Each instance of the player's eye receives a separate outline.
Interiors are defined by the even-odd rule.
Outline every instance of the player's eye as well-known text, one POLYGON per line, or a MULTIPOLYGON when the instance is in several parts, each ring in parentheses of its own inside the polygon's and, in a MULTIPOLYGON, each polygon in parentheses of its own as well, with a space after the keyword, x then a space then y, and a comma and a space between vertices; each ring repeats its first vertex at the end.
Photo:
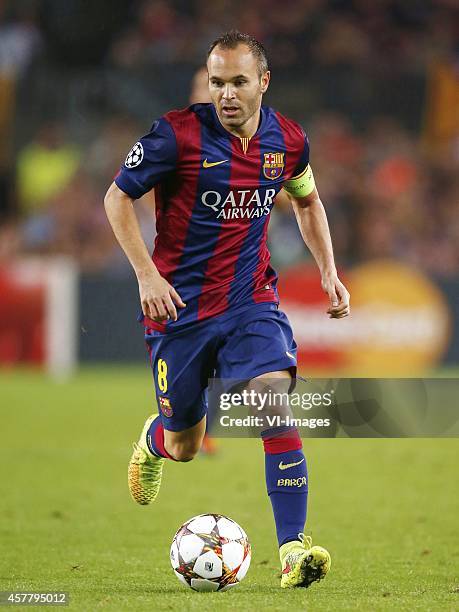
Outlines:
POLYGON ((235 85, 238 87, 243 86, 248 81, 244 80, 237 80, 236 82, 235 80, 235 85))
POLYGON ((224 84, 220 81, 212 80, 211 83, 214 87, 218 87, 217 88, 222 86, 224 84))

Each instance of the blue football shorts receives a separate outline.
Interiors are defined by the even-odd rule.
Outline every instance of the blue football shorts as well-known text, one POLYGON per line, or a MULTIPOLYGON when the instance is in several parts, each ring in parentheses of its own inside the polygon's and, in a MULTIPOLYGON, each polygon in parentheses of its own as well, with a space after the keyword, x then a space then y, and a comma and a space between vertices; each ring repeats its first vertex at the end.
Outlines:
POLYGON ((146 329, 145 337, 153 373, 158 407, 164 428, 171 431, 182 431, 198 423, 207 412, 207 389, 209 379, 214 378, 247 381, 262 374, 288 369, 295 377, 297 347, 288 318, 275 303, 250 304, 246 309, 233 310, 189 326, 185 329, 166 333, 146 329))

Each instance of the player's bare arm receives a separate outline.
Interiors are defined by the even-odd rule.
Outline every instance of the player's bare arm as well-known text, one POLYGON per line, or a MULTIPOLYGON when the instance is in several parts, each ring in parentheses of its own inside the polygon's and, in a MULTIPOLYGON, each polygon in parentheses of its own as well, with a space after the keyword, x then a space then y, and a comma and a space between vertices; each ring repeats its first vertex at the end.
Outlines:
POLYGON ((339 319, 348 316, 350 312, 350 294, 338 277, 334 260, 332 243, 326 213, 315 186, 313 191, 305 197, 292 197, 292 204, 302 237, 315 259, 320 270, 322 281, 322 287, 329 297, 331 305, 327 311, 331 318, 339 319))
POLYGON ((160 322, 168 319, 177 320, 177 313, 176 306, 183 308, 185 304, 177 292, 160 274, 152 260, 142 237, 133 205, 135 201, 122 191, 116 184, 112 183, 106 194, 104 201, 106 213, 115 235, 119 243, 129 260, 135 272, 138 281, 140 298, 143 314, 153 320, 160 322))

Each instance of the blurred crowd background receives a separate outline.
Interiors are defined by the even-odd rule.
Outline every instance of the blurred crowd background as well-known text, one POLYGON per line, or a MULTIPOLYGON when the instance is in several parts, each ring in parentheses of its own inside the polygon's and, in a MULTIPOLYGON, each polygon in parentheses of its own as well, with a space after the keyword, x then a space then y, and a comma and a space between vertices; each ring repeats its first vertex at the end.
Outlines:
MULTIPOLYGON (((310 138, 312 168, 330 219, 337 258, 342 266, 385 256, 407 262, 435 276, 450 278, 459 276, 459 3, 455 0, 231 0, 109 0, 0 0, 0 262, 25 254, 69 254, 85 273, 131 274, 113 238, 104 213, 102 197, 130 148, 160 114, 189 104, 193 75, 203 65, 208 42, 232 26, 257 36, 267 47, 273 80, 265 102, 300 122, 310 138)), ((280 208, 272 215, 270 241, 274 264, 280 267, 308 258, 291 211, 280 208)), ((137 207, 149 246, 155 233, 151 205, 148 200, 137 207)))

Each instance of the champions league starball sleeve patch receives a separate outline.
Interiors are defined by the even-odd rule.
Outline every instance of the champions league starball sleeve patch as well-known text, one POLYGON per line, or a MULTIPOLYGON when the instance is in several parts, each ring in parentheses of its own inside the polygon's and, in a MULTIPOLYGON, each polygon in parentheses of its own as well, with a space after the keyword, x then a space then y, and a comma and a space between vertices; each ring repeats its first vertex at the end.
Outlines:
POLYGON ((144 150, 141 142, 137 142, 132 148, 128 154, 125 161, 125 166, 130 169, 138 166, 142 162, 144 155, 144 150))
POLYGON ((151 131, 136 142, 129 152, 115 180, 116 185, 129 196, 134 199, 140 198, 176 168, 177 158, 177 146, 175 136, 170 124, 162 117, 152 125, 151 131))

